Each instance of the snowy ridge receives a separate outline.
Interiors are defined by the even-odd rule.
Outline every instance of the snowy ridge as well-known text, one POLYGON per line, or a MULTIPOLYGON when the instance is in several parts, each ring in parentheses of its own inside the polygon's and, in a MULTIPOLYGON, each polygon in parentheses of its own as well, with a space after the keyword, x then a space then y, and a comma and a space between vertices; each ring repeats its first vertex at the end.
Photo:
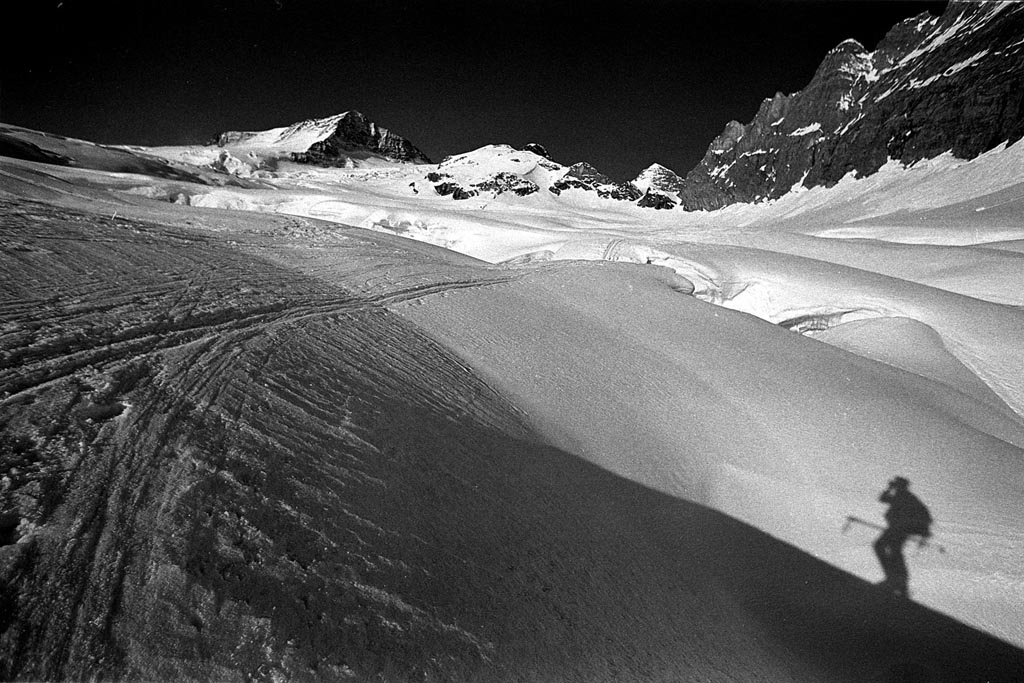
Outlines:
POLYGON ((231 131, 219 134, 216 145, 234 152, 281 153, 304 152, 313 144, 323 140, 333 134, 338 124, 351 113, 347 111, 341 114, 321 119, 309 119, 286 126, 262 131, 231 131))
POLYGON ((149 152, 167 159, 198 165, 205 165, 223 173, 243 177, 269 178, 277 176, 282 162, 290 162, 352 168, 399 162, 430 163, 428 159, 410 142, 369 120, 359 112, 352 110, 337 115, 320 119, 309 119, 287 126, 261 131, 230 131, 219 134, 214 143, 204 146, 164 147, 149 148, 149 152))
POLYGON ((564 176, 568 168, 532 152, 519 150, 507 145, 487 145, 476 150, 444 159, 437 167, 438 172, 450 175, 460 181, 469 184, 479 183, 499 173, 510 173, 520 176, 545 188, 564 176))

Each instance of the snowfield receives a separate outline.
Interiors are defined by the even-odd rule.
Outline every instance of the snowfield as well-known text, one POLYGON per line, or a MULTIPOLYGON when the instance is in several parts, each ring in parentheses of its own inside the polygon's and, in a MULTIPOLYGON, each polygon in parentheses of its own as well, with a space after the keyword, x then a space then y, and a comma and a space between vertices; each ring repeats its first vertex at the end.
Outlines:
MULTIPOLYGON (((381 162, 324 170, 283 161, 255 187, 233 187, 0 158, 3 300, 0 423, 7 439, 48 455, 54 484, 109 496, 109 523, 94 534, 95 559, 67 550, 99 503, 83 494, 55 499, 53 510, 23 506, 17 546, 32 547, 52 573, 18 583, 25 596, 21 622, 71 643, 59 670, 28 656, 18 673, 77 676, 90 672, 87 654, 109 641, 45 617, 45 591, 84 591, 87 616, 108 615, 123 676, 230 679, 257 670, 309 676, 309 661, 323 661, 320 676, 511 680, 1008 680, 1024 663, 1024 189, 1024 146, 1018 142, 968 162, 945 157, 788 195, 774 202, 693 213, 644 209, 581 190, 547 191, 567 168, 506 146, 489 146, 429 167, 381 162), (936 546, 907 550, 912 601, 886 596, 871 545, 878 532, 859 524, 843 531, 847 515, 882 524, 881 490, 899 474, 932 511, 936 546), (498 172, 518 174, 541 188, 526 197, 486 191, 462 201, 435 193, 431 171, 466 185, 498 172), (117 416, 43 428, 56 415, 117 404, 117 416), (95 578, 90 587, 74 583, 73 570, 95 578), (329 656, 318 638, 341 642, 329 656)), ((166 148, 147 152, 183 164, 213 162, 198 151, 166 148)))

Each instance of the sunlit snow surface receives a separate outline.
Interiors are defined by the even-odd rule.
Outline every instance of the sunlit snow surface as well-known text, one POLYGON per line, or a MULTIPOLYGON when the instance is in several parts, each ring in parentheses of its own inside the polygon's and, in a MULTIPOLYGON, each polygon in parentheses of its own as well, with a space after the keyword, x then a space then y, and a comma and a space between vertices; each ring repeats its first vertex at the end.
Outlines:
MULTIPOLYGON (((936 539, 948 552, 908 549, 913 599, 1017 644, 1024 645, 1024 261, 1024 144, 994 150, 970 162, 945 156, 904 169, 893 161, 868 179, 845 178, 833 188, 801 189, 768 204, 732 206, 715 212, 654 211, 573 189, 556 196, 546 188, 562 171, 539 165, 536 155, 496 145, 453 158, 444 166, 456 182, 469 183, 500 171, 523 174, 541 187, 527 197, 485 192, 461 201, 436 194, 426 174, 437 168, 380 162, 354 169, 321 169, 282 162, 265 190, 191 186, 187 201, 194 207, 266 212, 321 219, 421 241, 506 267, 516 276, 492 286, 455 290, 391 306, 454 352, 520 409, 552 444, 649 487, 719 509, 871 582, 882 578, 870 546, 876 532, 860 527, 841 532, 847 514, 882 522, 878 494, 892 475, 905 475, 936 518, 936 539)), ((158 197, 168 193, 140 177, 119 179, 116 192, 158 197)), ((161 155, 188 160, 190 152, 164 149, 161 155)))
MULTIPOLYGON (((868 179, 845 178, 834 188, 802 189, 769 204, 735 206, 714 212, 653 211, 575 191, 518 197, 484 194, 460 202, 434 194, 421 166, 349 171, 298 170, 275 181, 279 191, 218 190, 193 198, 193 204, 280 212, 331 220, 393 233, 513 267, 563 259, 651 264, 653 279, 630 269, 533 270, 503 298, 489 291, 470 291, 407 308, 405 314, 452 345, 497 385, 520 400, 560 445, 649 486, 714 506, 871 581, 882 578, 869 546, 875 532, 861 528, 839 532, 847 513, 879 521, 884 507, 875 500, 888 477, 903 473, 937 518, 936 534, 949 553, 921 550, 910 558, 915 599, 1024 645, 1024 534, 1020 509, 1024 491, 1024 145, 998 148, 970 162, 943 156, 905 169, 893 161, 868 179)), ((493 146, 457 158, 475 176, 501 170, 523 172, 524 154, 493 146)))

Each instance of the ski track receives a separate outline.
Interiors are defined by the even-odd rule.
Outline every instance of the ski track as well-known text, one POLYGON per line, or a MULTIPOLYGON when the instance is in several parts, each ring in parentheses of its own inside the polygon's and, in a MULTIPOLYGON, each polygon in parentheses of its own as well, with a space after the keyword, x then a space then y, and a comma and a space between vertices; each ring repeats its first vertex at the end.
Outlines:
POLYGON ((76 224, 88 219, 85 215, 69 213, 56 217, 32 213, 3 201, 0 208, 9 214, 0 227, 0 243, 8 254, 59 254, 57 266, 48 258, 47 273, 38 272, 29 262, 13 263, 2 272, 4 292, 11 293, 0 302, 2 361, 0 365, 0 390, 9 402, 22 393, 70 375, 88 366, 120 362, 155 351, 218 340, 220 346, 240 345, 254 336, 315 319, 387 306, 445 292, 503 282, 505 277, 404 286, 385 275, 363 284, 377 293, 357 294, 340 290, 337 284, 322 286, 312 295, 300 289, 279 297, 251 296, 242 290, 273 289, 275 280, 254 280, 242 257, 235 263, 204 259, 204 238, 183 232, 166 234, 183 244, 180 250, 154 246, 158 236, 147 233, 146 227, 124 220, 73 234, 54 235, 57 231, 74 232, 76 224), (78 269, 74 262, 98 245, 113 245, 126 259, 108 267, 132 270, 115 280, 78 269), (48 298, 11 296, 30 283, 55 292, 70 292, 48 298), (94 335, 92 330, 112 323, 117 331, 94 335), (128 256, 148 255, 141 263, 131 263, 128 256), (54 233, 39 231, 44 226, 54 233))
MULTIPOLYGON (((546 344, 585 358, 598 340, 580 338, 569 312, 547 329, 534 329, 538 311, 562 295, 600 310, 600 287, 580 288, 567 264, 541 266, 571 280, 551 287, 527 308, 518 331, 488 320, 535 270, 498 268, 441 249, 310 217, 277 215, 284 205, 276 190, 187 188, 216 206, 244 205, 264 213, 162 204, 180 191, 165 181, 68 169, 44 173, 30 163, 12 162, 0 188, 0 436, 39 459, 29 474, 64 496, 55 510, 12 469, 24 518, 20 530, 39 550, 29 575, 15 577, 28 601, 18 620, 47 651, 21 660, 23 678, 86 678, 98 671, 124 671, 155 679, 284 678, 295 672, 340 680, 391 657, 416 679, 447 679, 449 660, 470 667, 535 661, 538 680, 618 680, 619 666, 633 666, 635 680, 677 680, 714 671, 724 680, 862 680, 866 651, 895 660, 916 648, 971 678, 975 662, 953 662, 945 644, 970 642, 970 653, 994 653, 995 672, 1017 666, 1021 653, 917 605, 895 608, 863 582, 727 517, 584 466, 568 440, 565 452, 543 448, 555 438, 526 426, 553 416, 524 414, 524 404, 497 391, 498 380, 408 311, 441 325, 439 299, 464 312, 466 300, 496 290, 471 330, 485 347, 499 347, 522 330, 521 362, 506 374, 536 385, 558 367, 531 366, 546 344)), ((435 198, 404 199, 382 176, 380 189, 314 187, 339 192, 338 213, 396 224, 426 216, 424 239, 522 255, 557 242, 554 258, 656 263, 693 282, 691 288, 657 270, 620 269, 622 292, 646 282, 652 297, 666 288, 776 322, 839 322, 852 307, 931 322, 953 355, 990 385, 1016 383, 1016 365, 976 354, 976 338, 952 333, 988 325, 985 315, 962 315, 949 330, 939 324, 954 298, 973 314, 977 303, 945 293, 1011 261, 1005 255, 963 273, 917 267, 903 285, 896 247, 828 241, 829 258, 815 263, 813 237, 790 235, 776 238, 672 216, 584 207, 555 217, 548 196, 522 209, 495 196, 487 211, 435 198)), ((615 331, 615 349, 630 339, 639 351, 623 363, 640 369, 645 397, 660 376, 643 374, 645 320, 615 331)), ((736 518, 757 504, 774 509, 787 483, 753 477, 757 497, 734 494, 736 518)), ((763 412, 738 401, 722 407, 733 425, 755 424, 763 412)), ((1007 511, 992 545, 1013 553, 1019 540, 1007 511)), ((590 436, 596 425, 576 421, 605 398, 567 408, 565 420, 590 436)), ((1006 277, 979 297, 998 299, 1013 277, 1006 277)), ((692 412, 692 425, 704 425, 699 395, 692 412)), ((900 246, 899 255, 926 253, 924 247, 900 246)), ((707 338, 726 356, 730 340, 707 338)), ((943 391, 906 379, 907 389, 943 391)), ((1020 635, 1001 613, 1003 634, 1020 635)), ((954 416, 963 399, 940 404, 954 416)), ((579 372, 559 389, 578 390, 579 372)), ((998 578, 1019 591, 1018 576, 998 578)), ((981 576, 967 561, 966 581, 981 576)), ((673 319, 668 304, 653 315, 673 319)))

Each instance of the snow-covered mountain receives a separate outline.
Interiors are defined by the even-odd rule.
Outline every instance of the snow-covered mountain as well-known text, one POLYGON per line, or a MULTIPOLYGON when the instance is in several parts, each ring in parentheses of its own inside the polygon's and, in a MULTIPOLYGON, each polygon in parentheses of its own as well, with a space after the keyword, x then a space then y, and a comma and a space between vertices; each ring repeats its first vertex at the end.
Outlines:
POLYGON ((409 141, 370 120, 362 113, 352 110, 331 117, 306 120, 282 127, 261 131, 230 131, 219 133, 211 144, 204 146, 150 148, 149 152, 171 160, 210 167, 221 172, 243 177, 269 177, 274 175, 282 161, 321 167, 352 167, 387 163, 404 162, 416 164, 430 164, 430 159, 409 141))
POLYGON ((633 201, 641 197, 641 193, 632 183, 617 183, 584 161, 566 167, 550 159, 543 147, 532 143, 519 150, 507 145, 489 145, 470 152, 446 158, 432 171, 423 176, 432 185, 435 193, 461 200, 485 194, 493 196, 509 193, 522 197, 532 195, 542 190, 556 197, 582 194, 602 199, 633 201))
POLYGON ((397 161, 429 164, 430 160, 408 140, 370 121, 359 112, 351 111, 329 119, 303 122, 290 127, 284 136, 292 135, 291 140, 305 136, 304 128, 329 132, 326 136, 317 138, 305 151, 293 154, 293 160, 305 163, 328 165, 343 165, 350 159, 370 154, 397 161))
POLYGON ((656 162, 642 171, 632 182, 641 191, 653 190, 665 193, 677 193, 681 188, 683 179, 673 171, 656 162))
POLYGON ((745 125, 732 120, 710 145, 701 163, 687 174, 679 195, 686 209, 715 209, 728 204, 778 198, 797 186, 831 185, 850 173, 871 175, 892 158, 906 165, 950 151, 958 158, 970 159, 1004 142, 1014 142, 1024 134, 1024 3, 952 1, 940 18, 925 13, 898 23, 872 52, 854 40, 845 41, 829 52, 805 89, 791 95, 778 94, 764 101, 754 119, 745 125))
POLYGON ((297 161, 330 165, 343 164, 347 158, 357 158, 370 154, 398 161, 430 163, 429 159, 406 139, 376 124, 358 111, 348 111, 328 118, 306 120, 284 127, 254 132, 227 131, 217 135, 215 145, 232 151, 271 154, 291 153, 297 161))
MULTIPOLYGON (((709 146, 703 160, 684 177, 655 162, 630 182, 616 184, 584 161, 567 167, 552 161, 543 147, 532 143, 519 150, 500 144, 448 158, 428 174, 437 192, 460 201, 485 192, 528 196, 541 189, 557 196, 568 190, 586 190, 601 198, 632 202, 643 208, 705 210, 733 204, 777 199, 794 189, 833 185, 847 175, 869 176, 891 160, 907 165, 947 152, 968 160, 1002 143, 1016 141, 1024 133, 1024 5, 1013 2, 953 2, 939 18, 925 13, 897 24, 871 53, 855 40, 846 40, 827 54, 808 86, 796 93, 765 99, 753 120, 745 125, 732 120, 709 146)), ((213 146, 147 150, 169 159, 204 165, 238 176, 273 177, 281 160, 330 167, 355 167, 376 161, 426 163, 430 161, 410 142, 352 111, 332 117, 309 120, 265 131, 221 133, 213 146)))

